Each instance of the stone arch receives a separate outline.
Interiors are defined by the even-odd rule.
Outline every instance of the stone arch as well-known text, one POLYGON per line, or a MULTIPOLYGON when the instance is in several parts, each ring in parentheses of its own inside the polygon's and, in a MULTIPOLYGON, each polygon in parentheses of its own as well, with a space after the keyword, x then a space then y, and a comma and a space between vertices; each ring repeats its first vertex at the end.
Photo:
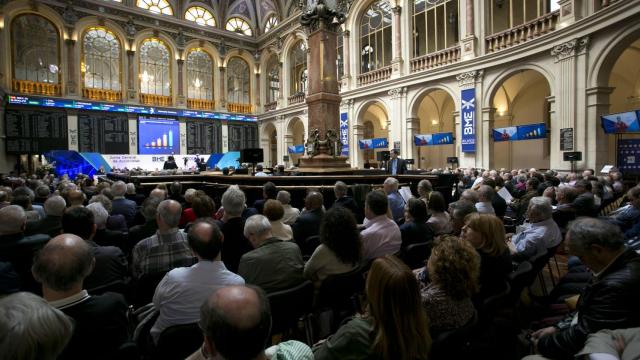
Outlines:
POLYGON ((261 133, 261 146, 264 151, 264 164, 277 164, 278 160, 278 147, 279 133, 276 125, 272 122, 266 122, 261 128, 260 135, 261 133))
POLYGON ((495 78, 489 82, 488 86, 485 87, 487 90, 484 95, 481 105, 483 107, 492 107, 491 103, 501 85, 513 75, 525 70, 531 70, 540 73, 546 80, 549 85, 551 97, 555 94, 554 88, 555 80, 555 76, 546 68, 538 64, 529 63, 527 64, 523 64, 510 68, 504 70, 497 74, 495 78))
POLYGON ((369 106, 377 103, 382 105, 381 107, 384 111, 388 119, 390 111, 389 113, 390 106, 383 98, 375 97, 377 98, 372 98, 365 101, 356 106, 354 113, 356 114, 355 119, 355 125, 363 125, 360 121, 362 116, 369 106))
POLYGON ((455 109, 459 109, 459 98, 454 90, 449 86, 442 84, 437 84, 423 89, 415 93, 409 101, 410 117, 416 117, 418 109, 424 97, 430 93, 434 91, 441 90, 447 93, 453 100, 455 109))
POLYGON ((640 38, 640 23, 635 22, 617 32, 609 38, 609 41, 602 51, 595 56, 593 63, 588 72, 588 83, 591 87, 604 86, 609 83, 610 74, 616 62, 625 50, 634 42, 640 38))

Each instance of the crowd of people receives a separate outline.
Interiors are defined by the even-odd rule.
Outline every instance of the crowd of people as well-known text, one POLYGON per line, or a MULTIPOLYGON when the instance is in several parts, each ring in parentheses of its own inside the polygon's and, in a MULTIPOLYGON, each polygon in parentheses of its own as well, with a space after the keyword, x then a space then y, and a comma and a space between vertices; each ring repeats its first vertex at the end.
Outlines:
POLYGON ((619 172, 597 177, 592 170, 562 175, 552 171, 454 169, 456 179, 451 195, 438 192, 426 178, 416 185, 415 198, 400 190, 398 178, 388 177, 381 188, 367 192, 363 204, 356 201, 351 187, 339 180, 333 188, 334 203, 328 203, 320 189, 308 188, 301 210, 291 204, 292 195, 271 182, 264 183, 262 198, 250 203, 239 185, 228 186, 217 204, 211 194, 178 183, 161 184, 146 194, 131 183, 100 181, 87 177, 0 177, 0 300, 0 358, 35 359, 117 358, 134 336, 145 338, 150 350, 157 345, 166 330, 177 325, 198 324, 205 337, 200 349, 192 349, 191 359, 250 359, 274 356, 278 359, 428 359, 439 350, 444 336, 461 328, 494 326, 491 320, 496 314, 486 306, 513 286, 514 270, 528 261, 538 272, 557 251, 569 248, 568 270, 548 296, 536 299, 542 321, 549 307, 575 294, 582 295, 573 312, 566 310, 558 323, 536 321, 529 331, 530 344, 539 357, 566 359, 578 354, 607 353, 599 330, 615 330, 616 352, 631 351, 630 342, 639 341, 640 313, 634 306, 640 299, 640 257, 634 249, 640 229, 640 186, 626 186, 619 172), (363 291, 366 306, 328 338, 306 343, 285 341, 265 351, 272 334, 268 295, 312 282, 316 298, 328 278, 356 272, 367 278, 363 291), (127 306, 146 309, 147 333, 134 332, 127 306))

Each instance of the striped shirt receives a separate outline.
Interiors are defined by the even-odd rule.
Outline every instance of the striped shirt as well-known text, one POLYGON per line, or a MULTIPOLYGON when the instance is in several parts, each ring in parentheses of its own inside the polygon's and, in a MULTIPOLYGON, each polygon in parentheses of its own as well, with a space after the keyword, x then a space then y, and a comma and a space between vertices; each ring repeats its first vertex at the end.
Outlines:
POLYGON ((165 272, 178 267, 185 267, 190 266, 196 263, 196 259, 193 255, 187 241, 187 234, 177 228, 174 228, 165 232, 157 231, 155 235, 142 240, 133 248, 133 273, 136 278, 140 278, 144 274, 152 274, 165 272))

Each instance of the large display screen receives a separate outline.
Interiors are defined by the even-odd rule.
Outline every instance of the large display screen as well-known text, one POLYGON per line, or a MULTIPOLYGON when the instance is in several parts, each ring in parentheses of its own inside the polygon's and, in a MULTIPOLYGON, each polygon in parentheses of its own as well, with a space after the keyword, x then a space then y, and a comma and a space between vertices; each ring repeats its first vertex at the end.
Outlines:
POLYGON ((54 98, 45 98, 25 96, 18 96, 10 95, 8 98, 8 104, 31 106, 77 109, 84 110, 90 110, 154 115, 179 116, 192 118, 211 119, 247 122, 257 122, 257 117, 249 115, 231 114, 202 111, 161 108, 144 106, 140 106, 112 103, 105 103, 54 98))
POLYGON ((20 110, 7 110, 5 114, 6 144, 6 152, 10 154, 40 154, 52 150, 66 150, 68 147, 67 120, 67 116, 64 112, 54 111, 20 110))
POLYGON ((387 149, 389 146, 388 139, 386 138, 375 138, 373 139, 369 139, 359 140, 359 148, 362 149, 387 149))
POLYGON ((189 121, 186 123, 187 131, 187 154, 207 154, 218 153, 222 151, 221 140, 221 124, 219 123, 206 122, 202 121, 189 121))
POLYGON ((173 118, 148 116, 139 116, 138 121, 138 143, 139 145, 138 154, 163 154, 167 155, 174 154, 180 154, 179 126, 179 122, 173 118))
POLYGON ((446 133, 425 134, 419 135, 414 135, 414 144, 417 146, 448 145, 454 143, 453 134, 451 131, 446 133))
POLYGON ((547 134, 546 129, 546 125, 543 123, 537 123, 535 124, 531 124, 501 128, 494 128, 492 133, 494 142, 510 141, 530 140, 546 138, 547 134))
POLYGON ((638 115, 636 111, 631 111, 629 112, 619 113, 601 116, 602 125, 603 129, 606 134, 617 133, 640 132, 640 125, 638 119, 638 115))
POLYGON ((91 112, 78 114, 78 144, 80 152, 94 152, 106 154, 125 154, 129 152, 129 127, 127 115, 122 114, 111 114, 91 112))

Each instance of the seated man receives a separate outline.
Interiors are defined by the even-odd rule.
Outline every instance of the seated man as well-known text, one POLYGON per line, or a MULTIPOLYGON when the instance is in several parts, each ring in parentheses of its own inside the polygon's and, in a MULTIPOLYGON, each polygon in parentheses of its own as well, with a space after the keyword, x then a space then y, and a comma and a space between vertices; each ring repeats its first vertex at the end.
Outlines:
POLYGON ((158 226, 156 220, 157 210, 158 206, 162 200, 155 197, 149 197, 143 201, 140 211, 145 220, 144 224, 136 225, 129 229, 129 234, 128 234, 130 246, 135 246, 138 242, 146 238, 154 235, 158 229, 158 226))
POLYGON ((389 254, 397 253, 400 250, 402 242, 401 233, 397 224, 387 216, 388 208, 387 196, 382 191, 372 191, 366 196, 365 207, 365 228, 361 233, 363 245, 363 260, 369 260, 389 254))
POLYGON ((358 222, 363 220, 360 209, 355 201, 352 197, 348 195, 348 188, 347 184, 341 181, 337 181, 334 186, 334 192, 336 199, 333 206, 341 206, 346 208, 350 210, 358 222))
POLYGON ((184 232, 178 229, 182 209, 179 203, 173 200, 164 200, 158 205, 156 219, 158 226, 156 234, 141 241, 135 245, 132 252, 133 274, 138 279, 145 274, 155 274, 165 272, 177 267, 190 266, 195 263, 195 259, 188 245, 187 236, 184 232))
POLYGON ((592 186, 590 181, 581 179, 576 181, 575 185, 578 195, 574 201, 573 200, 572 206, 576 213, 576 217, 585 216, 594 216, 598 213, 598 208, 596 205, 594 196, 592 192, 592 186))
POLYGON ((557 224, 553 221, 552 214, 552 207, 549 199, 545 197, 535 197, 530 200, 526 215, 529 222, 524 224, 524 230, 512 236, 511 240, 508 244, 515 261, 523 261, 528 260, 536 256, 547 252, 548 249, 555 247, 562 241, 562 234, 557 224))
POLYGON ((291 225, 293 233, 294 239, 298 244, 304 244, 305 240, 308 238, 319 234, 320 226, 324 212, 322 207, 324 200, 322 194, 315 191, 310 191, 305 198, 305 211, 303 211, 297 219, 295 223, 291 225))
POLYGON ((111 214, 116 215, 123 215, 126 221, 129 228, 133 226, 136 213, 136 203, 133 201, 125 198, 127 188, 126 184, 122 181, 117 181, 111 186, 111 191, 113 195, 112 205, 112 209, 111 214))
POLYGON ((245 204, 246 198, 244 192, 236 185, 232 185, 222 194, 221 202, 224 212, 222 218, 217 224, 220 228, 224 236, 225 241, 222 246, 222 260, 229 271, 237 272, 240 259, 243 255, 253 249, 249 241, 245 238, 244 233, 245 220, 241 217, 246 206, 245 204))
POLYGON ((190 228, 188 236, 189 245, 199 262, 190 267, 183 267, 170 270, 157 287, 153 299, 154 307, 159 310, 159 316, 150 332, 156 343, 163 330, 171 326, 198 322, 199 315, 199 307, 209 296, 214 291, 225 286, 236 285, 244 285, 244 280, 239 276, 227 270, 221 259, 221 250, 223 242, 223 235, 213 219, 199 219, 190 228))
POLYGON ((399 184, 398 180, 392 177, 388 177, 384 182, 383 187, 384 191, 387 196, 388 201, 388 205, 390 209, 393 220, 397 222, 403 218, 404 214, 405 201, 398 191, 399 184))
POLYGON ((264 347, 269 339, 271 326, 271 315, 269 301, 262 289, 251 286, 231 286, 216 290, 200 308, 200 325, 204 335, 204 341, 201 349, 192 354, 187 360, 222 359, 282 359, 313 360, 313 354, 308 346, 298 341, 288 341, 278 344, 275 349, 270 348, 266 351, 273 352, 272 356, 267 357, 264 347))
POLYGON ((606 219, 610 222, 619 226, 624 231, 629 229, 639 222, 640 218, 640 186, 636 186, 627 191, 627 199, 629 203, 612 212, 606 219))
POLYGON ((254 215, 247 219, 243 233, 255 249, 241 256, 238 273, 247 283, 259 286, 268 293, 291 288, 298 285, 304 281, 303 276, 304 264, 299 246, 289 241, 283 241, 272 236, 271 225, 268 219, 262 215, 254 215))
POLYGON ((28 222, 25 233, 29 235, 36 234, 46 234, 50 236, 60 235, 62 226, 61 223, 62 215, 66 207, 66 203, 63 197, 55 195, 47 199, 44 203, 45 218, 41 219, 36 222, 28 222))
POLYGON ((51 240, 37 255, 32 269, 34 276, 42 285, 43 297, 54 307, 60 310, 75 321, 74 333, 71 340, 59 359, 79 359, 86 358, 89 354, 92 359, 117 359, 116 352, 119 347, 128 340, 127 317, 127 305, 122 295, 110 292, 97 296, 90 295, 83 288, 83 282, 86 276, 92 272, 95 262, 89 246, 86 241, 75 235, 69 234, 62 234, 51 240))
POLYGON ((114 246, 122 250, 123 252, 131 250, 127 243, 127 234, 120 231, 107 229, 106 224, 109 216, 108 212, 101 203, 93 203, 88 205, 85 207, 93 213, 94 221, 96 228, 95 233, 93 237, 93 241, 100 246, 114 246))
POLYGON ((491 186, 487 185, 481 185, 477 191, 478 195, 478 201, 475 205, 478 213, 495 215, 495 211, 492 205, 492 202, 495 195, 495 192, 491 186))
POLYGON ((282 190, 278 192, 276 199, 282 203, 285 213, 284 218, 283 216, 282 222, 288 225, 292 225, 296 220, 300 214, 300 210, 291 206, 290 204, 291 196, 289 192, 285 190, 282 190))
POLYGON ((635 251, 625 248, 622 233, 618 227, 601 220, 587 218, 575 220, 570 226, 566 238, 570 253, 580 258, 594 273, 596 279, 583 292, 577 307, 577 314, 551 327, 540 329, 532 334, 532 339, 539 353, 546 357, 559 359, 572 358, 584 346, 588 335, 604 329, 614 330, 640 326, 640 313, 637 306, 640 301, 640 256, 635 251))

